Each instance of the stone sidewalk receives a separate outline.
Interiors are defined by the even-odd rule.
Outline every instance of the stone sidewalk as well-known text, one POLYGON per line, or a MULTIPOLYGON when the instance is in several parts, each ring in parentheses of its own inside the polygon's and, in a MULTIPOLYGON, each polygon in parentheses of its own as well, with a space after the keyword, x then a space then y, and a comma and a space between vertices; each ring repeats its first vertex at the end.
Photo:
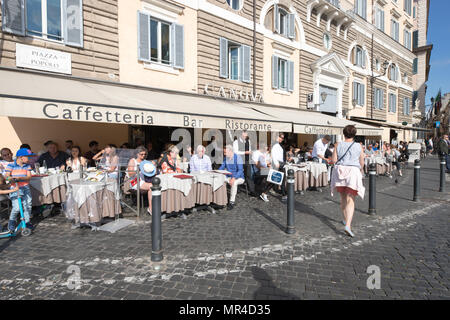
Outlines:
POLYGON ((327 187, 322 193, 312 191, 296 196, 295 209, 296 234, 285 235, 286 205, 271 195, 269 203, 239 193, 236 207, 233 211, 221 210, 216 215, 205 211, 189 214, 187 219, 171 218, 163 222, 164 261, 158 264, 150 263, 151 239, 149 217, 142 217, 133 225, 114 234, 83 229, 73 230, 63 215, 42 219, 31 237, 0 241, 1 254, 0 297, 4 299, 274 299, 418 298, 449 298, 448 223, 449 193, 439 193, 439 172, 436 158, 429 158, 423 162, 421 179, 422 185, 421 203, 412 202, 412 169, 407 170, 397 185, 387 177, 377 177, 377 216, 367 216, 368 192, 364 201, 358 200, 353 226, 355 238, 349 238, 343 232, 338 196, 331 197, 327 187), (381 268, 381 289, 369 290, 365 282, 369 276, 366 271, 371 264, 381 268), (80 282, 74 276, 74 270, 80 272, 80 282))

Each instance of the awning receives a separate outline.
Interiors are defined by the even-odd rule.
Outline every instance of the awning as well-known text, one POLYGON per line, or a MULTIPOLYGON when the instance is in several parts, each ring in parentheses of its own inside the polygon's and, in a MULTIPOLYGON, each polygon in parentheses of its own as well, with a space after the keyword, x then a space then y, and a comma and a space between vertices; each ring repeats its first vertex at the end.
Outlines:
POLYGON ((430 132, 431 130, 423 128, 405 126, 397 123, 393 123, 381 121, 373 120, 374 119, 358 118, 352 117, 352 120, 362 123, 374 124, 379 126, 393 129, 397 131, 400 130, 408 130, 426 132, 430 132))
POLYGON ((110 82, 47 74, 29 71, 5 68, 0 68, 0 115, 14 117, 79 121, 105 123, 116 123, 134 125, 145 125, 166 126, 186 128, 208 128, 257 131, 277 131, 292 132, 292 122, 278 119, 257 111, 260 105, 255 103, 245 103, 231 100, 174 91, 142 87, 110 82))
POLYGON ((258 110, 266 114, 274 117, 282 121, 289 121, 293 122, 293 132, 301 134, 335 135, 339 135, 343 134, 343 128, 348 125, 354 125, 357 129, 357 135, 366 136, 381 136, 383 131, 381 128, 376 127, 327 115, 319 112, 288 108, 260 106, 258 110))

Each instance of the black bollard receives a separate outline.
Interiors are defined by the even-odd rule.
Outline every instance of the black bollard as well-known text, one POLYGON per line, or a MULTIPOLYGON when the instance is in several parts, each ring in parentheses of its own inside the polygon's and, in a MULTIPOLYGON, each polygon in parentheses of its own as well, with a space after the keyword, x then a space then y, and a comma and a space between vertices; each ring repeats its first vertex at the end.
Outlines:
POLYGON ((446 173, 445 175, 446 163, 444 156, 440 157, 440 185, 439 192, 445 192, 445 187, 446 173))
POLYGON ((287 175, 287 195, 288 199, 287 204, 287 226, 286 233, 289 234, 294 234, 295 232, 294 219, 294 205, 295 201, 294 194, 294 182, 295 184, 294 171, 291 169, 289 169, 287 175))
POLYGON ((420 189, 420 160, 418 159, 417 158, 414 162, 414 192, 413 201, 417 202, 419 201, 420 189))
POLYGON ((163 260, 162 242, 161 217, 161 189, 160 184, 161 182, 159 178, 155 177, 151 188, 152 192, 152 225, 151 229, 152 237, 152 246, 151 261, 158 262, 163 260))
POLYGON ((369 207, 368 212, 371 216, 376 214, 376 165, 372 162, 369 166, 369 207))

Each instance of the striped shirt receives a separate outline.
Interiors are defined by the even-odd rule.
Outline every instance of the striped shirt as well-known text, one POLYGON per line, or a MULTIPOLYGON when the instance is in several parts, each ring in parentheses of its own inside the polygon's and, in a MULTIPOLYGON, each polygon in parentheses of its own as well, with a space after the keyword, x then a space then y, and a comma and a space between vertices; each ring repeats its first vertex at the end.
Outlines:
MULTIPOLYGON (((28 172, 32 173, 31 172, 31 166, 28 164, 24 164, 21 166, 14 162, 15 163, 10 163, 6 168, 5 173, 9 173, 12 178, 23 177, 27 177, 28 172)), ((29 181, 22 181, 18 182, 19 189, 20 188, 28 187, 29 183, 29 181)))

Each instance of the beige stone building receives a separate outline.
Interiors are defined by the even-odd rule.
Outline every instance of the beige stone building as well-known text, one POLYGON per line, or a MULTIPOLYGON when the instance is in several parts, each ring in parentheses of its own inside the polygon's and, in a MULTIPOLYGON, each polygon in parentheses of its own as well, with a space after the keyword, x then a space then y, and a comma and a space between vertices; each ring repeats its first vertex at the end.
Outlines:
MULTIPOLYGON (((413 52, 417 55, 413 64, 413 84, 415 91, 413 96, 414 118, 414 122, 416 126, 426 128, 426 107, 427 103, 425 99, 426 97, 428 76, 430 71, 430 61, 433 45, 428 43, 427 38, 429 19, 430 0, 415 0, 413 10, 414 20, 413 43, 413 52)), ((425 138, 424 133, 419 133, 416 135, 420 138, 425 138)))
POLYGON ((339 140, 343 125, 356 123, 362 140, 375 141, 408 140, 412 139, 412 99, 416 84, 412 67, 417 56, 412 50, 412 34, 415 27, 413 0, 130 0, 61 0, 58 7, 50 8, 45 0, 4 0, 2 4, 1 25, 2 48, 0 52, 0 73, 27 85, 21 90, 4 81, 10 91, 1 95, 0 122, 11 134, 3 144, 12 148, 21 143, 30 143, 35 150, 40 150, 42 141, 72 139, 85 150, 90 139, 98 140, 101 144, 131 142, 138 138, 155 142, 167 140, 176 128, 232 130, 245 128, 266 131, 280 130, 292 133, 291 139, 297 143, 312 142, 321 134, 332 134, 339 140))
MULTIPOLYGON (((119 68, 118 5, 117 0, 73 0, 57 1, 3 0, 0 18, 0 67, 2 86, 0 108, 1 112, 0 125, 2 129, 2 145, 15 150, 23 143, 28 143, 36 152, 42 149, 44 141, 55 140, 63 149, 65 140, 71 139, 85 151, 87 151, 89 140, 96 139, 102 144, 113 143, 119 144, 128 140, 128 128, 117 125, 110 125, 85 122, 60 121, 30 118, 31 110, 22 107, 24 101, 32 101, 31 98, 48 98, 49 102, 57 103, 37 90, 38 83, 30 83, 28 88, 25 81, 38 72, 46 72, 58 79, 90 78, 110 82, 120 81, 119 68), (17 94, 7 90, 8 85, 18 89, 17 94), (9 109, 18 110, 15 117, 4 116, 14 111, 9 109)), ((58 88, 45 87, 57 94, 58 88)))

